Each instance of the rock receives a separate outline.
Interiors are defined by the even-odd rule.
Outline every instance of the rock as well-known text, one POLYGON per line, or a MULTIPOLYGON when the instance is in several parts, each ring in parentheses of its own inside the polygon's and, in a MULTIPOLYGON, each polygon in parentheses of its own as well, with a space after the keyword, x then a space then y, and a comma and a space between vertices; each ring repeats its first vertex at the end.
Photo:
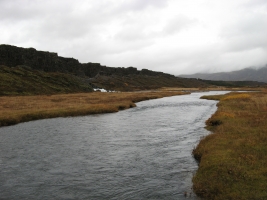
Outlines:
POLYGON ((137 68, 131 67, 126 68, 122 67, 109 67, 103 66, 99 63, 90 63, 81 64, 77 59, 60 57, 57 53, 48 52, 44 51, 38 51, 33 48, 24 48, 8 45, 0 45, 0 65, 4 65, 10 67, 15 67, 19 65, 29 66, 33 69, 40 70, 47 72, 57 72, 70 73, 82 77, 87 77, 92 78, 99 74, 100 75, 109 76, 116 75, 120 76, 135 75, 160 76, 173 76, 173 75, 162 73, 164 72, 156 72, 145 69, 138 71, 137 68))

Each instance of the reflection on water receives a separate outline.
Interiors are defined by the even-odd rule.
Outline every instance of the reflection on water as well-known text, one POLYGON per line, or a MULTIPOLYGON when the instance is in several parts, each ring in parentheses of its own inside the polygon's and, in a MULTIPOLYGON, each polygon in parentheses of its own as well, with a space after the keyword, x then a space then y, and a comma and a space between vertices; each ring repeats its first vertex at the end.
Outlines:
MULTIPOLYGON (((189 95, 171 97, 141 102, 134 108, 116 113, 70 118, 60 118, 41 120, 0 128, 0 199, 185 199, 184 193, 187 192, 189 199, 198 199, 191 191, 192 185, 191 181, 193 173, 197 170, 197 164, 191 154, 192 150, 197 144, 200 138, 209 133, 204 128, 204 123, 216 109, 216 101, 200 100, 199 97, 208 93, 194 93, 189 95)), ((210 94, 226 92, 210 92, 210 94)))

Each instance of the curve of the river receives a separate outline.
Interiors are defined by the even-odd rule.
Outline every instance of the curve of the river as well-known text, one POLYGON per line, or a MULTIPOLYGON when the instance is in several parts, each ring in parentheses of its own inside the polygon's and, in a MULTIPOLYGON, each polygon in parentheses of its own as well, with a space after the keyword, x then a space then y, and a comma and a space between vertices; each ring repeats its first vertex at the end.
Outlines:
POLYGON ((19 124, 14 126, 0 128, 0 199, 84 199, 184 199, 186 194, 186 198, 197 199, 191 190, 192 184, 191 179, 198 166, 191 153, 201 138, 209 133, 204 127, 206 121, 216 110, 216 101, 200 100, 201 95, 214 94, 221 94, 226 92, 205 92, 146 101, 138 103, 136 108, 125 110, 117 113, 65 118, 60 118, 41 120, 19 124))

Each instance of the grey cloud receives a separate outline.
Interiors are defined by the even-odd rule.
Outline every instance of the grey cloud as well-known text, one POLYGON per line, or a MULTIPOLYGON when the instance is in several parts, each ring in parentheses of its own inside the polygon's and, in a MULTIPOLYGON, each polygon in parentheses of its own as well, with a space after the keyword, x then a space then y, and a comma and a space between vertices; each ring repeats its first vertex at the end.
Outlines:
POLYGON ((119 32, 115 35, 115 39, 118 40, 120 40, 128 43, 135 42, 139 40, 143 40, 147 39, 148 36, 143 32, 143 30, 137 27, 133 27, 131 26, 129 27, 125 27, 119 32))
POLYGON ((244 4, 244 8, 248 9, 247 10, 251 9, 251 7, 259 7, 267 9, 267 1, 265 0, 252 0, 254 1, 249 1, 244 4))
POLYGON ((197 23, 197 21, 196 19, 192 19, 186 16, 182 15, 178 15, 176 16, 170 20, 168 22, 163 29, 163 32, 166 34, 174 34, 193 25, 197 23))
POLYGON ((151 21, 145 19, 146 23, 142 22, 127 20, 124 21, 123 28, 115 35, 115 39, 124 41, 125 43, 135 42, 139 40, 148 40, 156 42, 157 38, 167 37, 170 35, 175 34, 194 25, 194 24, 198 24, 196 19, 192 19, 183 15, 177 15, 170 20, 165 22, 166 24, 159 28, 162 30, 147 30, 147 26, 148 28, 151 24, 151 21))
POLYGON ((0 1, 1 11, 0 16, 1 16, 0 20, 5 20, 13 22, 18 22, 26 20, 30 20, 39 19, 51 14, 55 15, 62 12, 69 13, 71 10, 71 5, 66 2, 65 4, 60 3, 55 1, 45 1, 40 3, 40 1, 26 0, 11 0, 13 1, 3 0, 5 1, 0 1))
POLYGON ((147 40, 151 41, 155 39, 159 34, 159 33, 152 30, 150 30, 151 24, 152 26, 151 21, 147 20, 147 19, 143 21, 138 22, 140 21, 132 20, 131 18, 123 21, 119 28, 113 38, 119 42, 121 41, 125 43, 130 43, 139 41, 143 41, 147 40))
POLYGON ((264 31, 266 30, 267 18, 267 13, 265 14, 256 14, 244 16, 241 18, 232 22, 231 24, 230 22, 228 27, 227 25, 223 31, 222 36, 230 37, 233 36, 237 36, 241 34, 251 34, 264 31))
POLYGON ((0 19, 1 21, 6 20, 11 21, 17 19, 21 19, 19 20, 31 18, 30 17, 34 15, 39 13, 35 11, 37 10, 31 10, 29 7, 29 5, 23 4, 20 3, 22 2, 17 0, 11 1, 5 0, 1 0, 0 3, 1 10, 0 15, 0 19))
POLYGON ((266 35, 267 31, 267 14, 252 14, 254 15, 245 16, 242 18, 236 21, 228 26, 224 27, 223 32, 222 30, 221 36, 225 41, 225 46, 227 50, 234 51, 241 51, 248 50, 256 48, 266 48, 267 46, 267 39, 266 35))
POLYGON ((52 38, 63 40, 64 39, 71 39, 75 40, 76 38, 80 38, 84 37, 89 33, 92 28, 86 19, 77 17, 75 16, 65 16, 65 15, 55 19, 53 19, 52 15, 51 17, 47 17, 38 28, 37 31, 39 32, 38 36, 44 34, 46 38, 47 37, 52 38))
MULTIPOLYGON (((62 1, 44 0, 0 0, 0 27, 1 33, 0 42, 25 47, 33 47, 40 50, 56 52, 61 56, 78 58, 80 62, 98 62, 108 66, 133 66, 139 68, 144 68, 176 74, 188 72, 230 70, 236 67, 246 67, 252 63, 259 64, 267 64, 267 58, 262 55, 267 55, 267 13, 266 0, 252 0, 246 1, 238 0, 233 3, 229 0, 225 0, 221 5, 225 5, 230 20, 226 21, 220 14, 225 15, 216 2, 209 4, 203 4, 201 8, 195 7, 192 11, 188 5, 186 12, 177 11, 171 8, 181 8, 180 1, 170 0, 87 0, 68 0, 62 1), (215 10, 218 9, 218 24, 212 24, 215 10), (205 39, 205 35, 211 29, 211 42, 205 39), (203 23, 207 26, 199 28, 203 23), (197 38, 190 42, 190 38, 197 38), (209 12, 212 8, 214 12, 209 12), (247 58, 242 60, 242 56, 247 58), (231 12, 236 9, 235 13, 231 12)), ((190 0, 189 4, 194 4, 198 0, 190 0)))
POLYGON ((124 1, 121 5, 119 10, 130 11, 128 10, 136 11, 141 10, 141 11, 149 7, 163 8, 164 7, 168 5, 168 0, 127 0, 129 1, 124 1))

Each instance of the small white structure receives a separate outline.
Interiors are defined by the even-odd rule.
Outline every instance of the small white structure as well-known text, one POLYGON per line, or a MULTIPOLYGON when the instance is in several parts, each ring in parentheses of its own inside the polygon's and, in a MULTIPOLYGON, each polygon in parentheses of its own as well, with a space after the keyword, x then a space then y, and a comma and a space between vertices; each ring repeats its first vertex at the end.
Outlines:
POLYGON ((107 92, 114 92, 116 91, 111 91, 101 88, 103 89, 99 88, 94 88, 94 91, 107 92))

